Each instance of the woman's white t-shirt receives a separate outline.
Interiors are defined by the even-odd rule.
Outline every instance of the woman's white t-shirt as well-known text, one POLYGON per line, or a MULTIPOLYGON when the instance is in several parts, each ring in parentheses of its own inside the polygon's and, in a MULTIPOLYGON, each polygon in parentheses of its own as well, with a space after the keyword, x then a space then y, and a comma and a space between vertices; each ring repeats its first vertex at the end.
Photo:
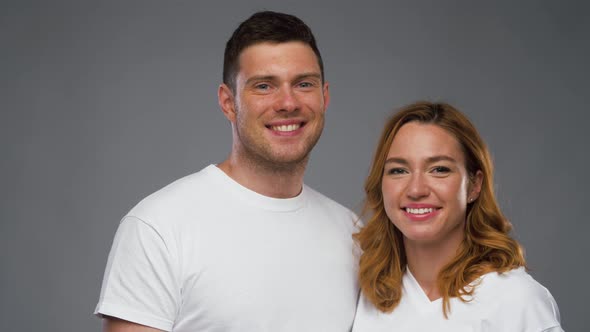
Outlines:
POLYGON ((354 323, 353 332, 372 331, 370 332, 387 331, 405 332, 414 331, 443 331, 464 332, 498 331, 521 332, 561 332, 559 311, 555 301, 549 291, 535 280, 522 267, 502 274, 494 272, 483 275, 471 285, 476 286, 474 295, 469 302, 463 302, 457 298, 452 298, 447 320, 444 316, 442 309, 442 298, 431 302, 408 268, 403 276, 402 297, 400 303, 391 313, 383 313, 377 309, 361 294, 354 323))

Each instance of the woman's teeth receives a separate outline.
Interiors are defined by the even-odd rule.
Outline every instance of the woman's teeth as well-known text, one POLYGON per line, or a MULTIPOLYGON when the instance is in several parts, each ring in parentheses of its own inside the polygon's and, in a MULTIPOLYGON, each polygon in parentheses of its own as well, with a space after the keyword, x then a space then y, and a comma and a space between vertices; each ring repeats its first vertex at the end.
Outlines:
POLYGON ((412 214, 424 214, 431 213, 436 209, 432 208, 405 208, 406 212, 412 214))

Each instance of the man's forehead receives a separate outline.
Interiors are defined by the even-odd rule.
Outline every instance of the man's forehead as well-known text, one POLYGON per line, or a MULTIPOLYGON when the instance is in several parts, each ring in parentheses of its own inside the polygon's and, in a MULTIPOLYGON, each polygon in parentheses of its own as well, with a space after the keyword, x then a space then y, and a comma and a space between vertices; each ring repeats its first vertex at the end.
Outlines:
POLYGON ((306 43, 299 41, 289 41, 287 42, 262 42, 251 45, 243 49, 238 58, 238 76, 265 75, 270 75, 277 74, 285 70, 302 70, 308 73, 321 75, 319 60, 311 47, 306 43))

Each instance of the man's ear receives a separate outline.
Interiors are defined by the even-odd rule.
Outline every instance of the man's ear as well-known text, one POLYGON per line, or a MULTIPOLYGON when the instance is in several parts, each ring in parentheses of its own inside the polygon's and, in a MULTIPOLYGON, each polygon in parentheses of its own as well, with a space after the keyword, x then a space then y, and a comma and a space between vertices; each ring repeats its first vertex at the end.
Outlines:
POLYGON ((329 83, 327 82, 325 82, 323 86, 323 92, 324 106, 324 110, 325 112, 328 108, 330 101, 329 83))
POLYGON ((230 88, 225 84, 221 84, 218 89, 218 102, 221 109, 225 116, 230 122, 235 123, 236 116, 235 99, 233 94, 230 88))

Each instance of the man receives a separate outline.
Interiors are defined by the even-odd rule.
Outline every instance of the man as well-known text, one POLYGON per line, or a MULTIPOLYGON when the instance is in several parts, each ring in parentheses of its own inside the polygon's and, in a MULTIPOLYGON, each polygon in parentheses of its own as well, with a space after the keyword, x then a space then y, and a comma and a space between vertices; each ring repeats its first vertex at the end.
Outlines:
POLYGON ((227 43, 225 52, 223 82, 218 91, 219 105, 232 126, 233 142, 230 156, 224 161, 179 180, 144 199, 123 218, 113 243, 96 312, 105 318, 105 331, 350 331, 354 315, 358 291, 352 237, 353 213, 303 184, 303 177, 310 152, 322 133, 325 111, 329 102, 329 88, 324 79, 321 56, 310 29, 295 16, 272 12, 261 12, 253 15, 239 26, 227 43))

